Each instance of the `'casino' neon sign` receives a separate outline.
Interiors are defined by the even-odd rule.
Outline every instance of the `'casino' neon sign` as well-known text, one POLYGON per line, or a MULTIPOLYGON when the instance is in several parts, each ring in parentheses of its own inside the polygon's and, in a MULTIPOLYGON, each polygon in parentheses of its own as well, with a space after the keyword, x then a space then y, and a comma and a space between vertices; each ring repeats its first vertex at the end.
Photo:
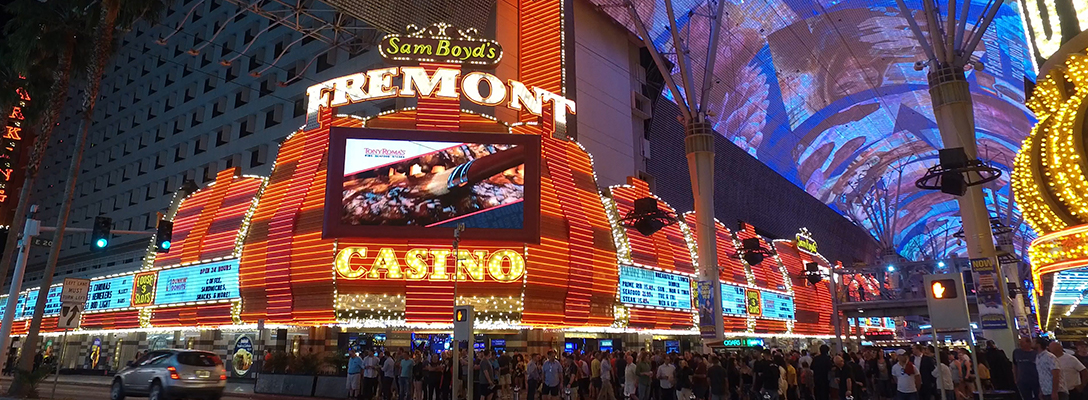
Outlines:
POLYGON ((551 105, 554 123, 565 124, 567 112, 576 114, 576 106, 574 101, 538 87, 527 87, 524 83, 513 80, 504 81, 493 74, 477 71, 469 72, 463 75, 460 68, 439 67, 430 72, 420 66, 401 66, 376 69, 332 79, 309 87, 307 91, 307 129, 314 129, 320 109, 343 106, 373 100, 397 97, 428 97, 459 100, 461 95, 474 103, 485 106, 502 106, 519 111, 542 117, 546 106, 551 105), (394 83, 394 78, 400 78, 400 85, 394 83))
POLYGON ((483 250, 458 250, 456 254, 450 249, 415 248, 400 252, 388 247, 383 247, 374 251, 366 247, 345 247, 338 252, 334 261, 334 267, 338 278, 353 280, 357 279, 378 280, 384 279, 418 281, 452 281, 455 277, 457 281, 483 281, 488 280, 504 283, 520 282, 525 272, 525 262, 521 252, 509 249, 501 249, 490 253, 483 250))

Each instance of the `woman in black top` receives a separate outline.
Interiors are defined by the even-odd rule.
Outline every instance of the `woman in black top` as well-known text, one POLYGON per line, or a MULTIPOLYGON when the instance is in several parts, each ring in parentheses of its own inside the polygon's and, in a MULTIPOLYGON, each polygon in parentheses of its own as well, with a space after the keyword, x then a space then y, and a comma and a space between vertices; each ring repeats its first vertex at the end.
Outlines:
POLYGON ((740 370, 737 364, 737 359, 729 356, 723 364, 726 368, 727 372, 727 381, 730 394, 730 399, 735 400, 741 400, 740 394, 741 384, 741 375, 740 370))
POLYGON ((430 358, 425 363, 423 367, 424 372, 424 400, 436 400, 435 395, 442 378, 441 374, 443 365, 440 360, 438 354, 431 354, 430 358))
POLYGON ((678 396, 678 400, 690 400, 692 396, 692 380, 693 370, 686 360, 681 358, 675 372, 675 386, 678 396))

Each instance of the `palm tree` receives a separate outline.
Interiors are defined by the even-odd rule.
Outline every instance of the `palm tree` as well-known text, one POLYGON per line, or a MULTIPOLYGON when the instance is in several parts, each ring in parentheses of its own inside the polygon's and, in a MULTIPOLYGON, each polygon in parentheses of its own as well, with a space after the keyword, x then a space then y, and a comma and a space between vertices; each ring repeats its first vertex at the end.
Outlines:
MULTIPOLYGON (((68 220, 88 131, 93 121, 94 109, 99 93, 102 77, 113 51, 113 42, 115 30, 128 31, 139 19, 146 19, 153 23, 167 6, 165 0, 99 0, 95 8, 98 18, 94 31, 93 55, 87 67, 86 87, 84 91, 82 116, 74 147, 72 160, 58 217, 54 243, 50 250, 40 288, 46 288, 51 286, 68 220)), ((46 296, 39 296, 27 337, 23 344, 23 352, 19 362, 20 367, 28 370, 32 367, 46 296)), ((9 390, 9 395, 18 395, 22 393, 23 388, 13 384, 9 390)))
MULTIPOLYGON (((12 265, 18 238, 25 224, 27 210, 40 161, 66 102, 73 71, 79 71, 85 63, 88 51, 77 44, 90 25, 84 12, 85 0, 54 1, 43 5, 35 0, 18 0, 4 8, 9 14, 17 16, 19 20, 12 20, 4 28, 8 55, 5 59, 12 68, 23 71, 52 71, 51 76, 46 80, 43 73, 29 73, 31 81, 45 79, 48 83, 48 89, 28 90, 38 101, 32 101, 32 106, 41 108, 40 118, 27 118, 34 123, 26 124, 23 137, 34 137, 23 185, 17 198, 18 202, 10 229, 4 245, 5 250, 0 261, 0 277, 6 277, 12 265), (37 135, 29 135, 32 130, 37 135)), ((5 90, 3 94, 11 94, 11 90, 5 90)))

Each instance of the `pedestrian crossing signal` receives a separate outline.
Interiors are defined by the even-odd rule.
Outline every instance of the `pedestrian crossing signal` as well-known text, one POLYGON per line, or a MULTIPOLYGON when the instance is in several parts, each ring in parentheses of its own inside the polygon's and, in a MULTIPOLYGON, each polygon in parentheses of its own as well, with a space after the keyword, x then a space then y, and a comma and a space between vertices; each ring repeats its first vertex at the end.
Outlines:
POLYGON ((930 293, 934 299, 942 300, 947 299, 953 299, 958 297, 958 293, 956 289, 955 281, 952 279, 940 279, 931 281, 931 288, 930 293))
POLYGON ((464 322, 467 318, 466 311, 463 309, 458 309, 457 311, 456 309, 455 321, 458 322, 464 322))

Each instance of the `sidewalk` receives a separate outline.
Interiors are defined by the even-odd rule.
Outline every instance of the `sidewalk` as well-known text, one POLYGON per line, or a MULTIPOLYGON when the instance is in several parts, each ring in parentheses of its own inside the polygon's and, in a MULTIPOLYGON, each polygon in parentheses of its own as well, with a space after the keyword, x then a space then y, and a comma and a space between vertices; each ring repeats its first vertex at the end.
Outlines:
MULTIPOLYGON (((113 377, 107 376, 65 375, 60 375, 57 381, 59 386, 80 387, 87 388, 92 392, 108 393, 113 377)), ((234 382, 228 381, 223 394, 225 398, 262 399, 278 400, 298 399, 298 397, 275 395, 253 394, 253 382, 234 382)), ((44 397, 48 396, 48 391, 52 387, 54 376, 50 375, 39 387, 39 391, 43 392, 44 397)), ((0 376, 0 387, 6 389, 10 384, 11 376, 0 376)), ((0 394, 0 400, 10 399, 0 394)))

